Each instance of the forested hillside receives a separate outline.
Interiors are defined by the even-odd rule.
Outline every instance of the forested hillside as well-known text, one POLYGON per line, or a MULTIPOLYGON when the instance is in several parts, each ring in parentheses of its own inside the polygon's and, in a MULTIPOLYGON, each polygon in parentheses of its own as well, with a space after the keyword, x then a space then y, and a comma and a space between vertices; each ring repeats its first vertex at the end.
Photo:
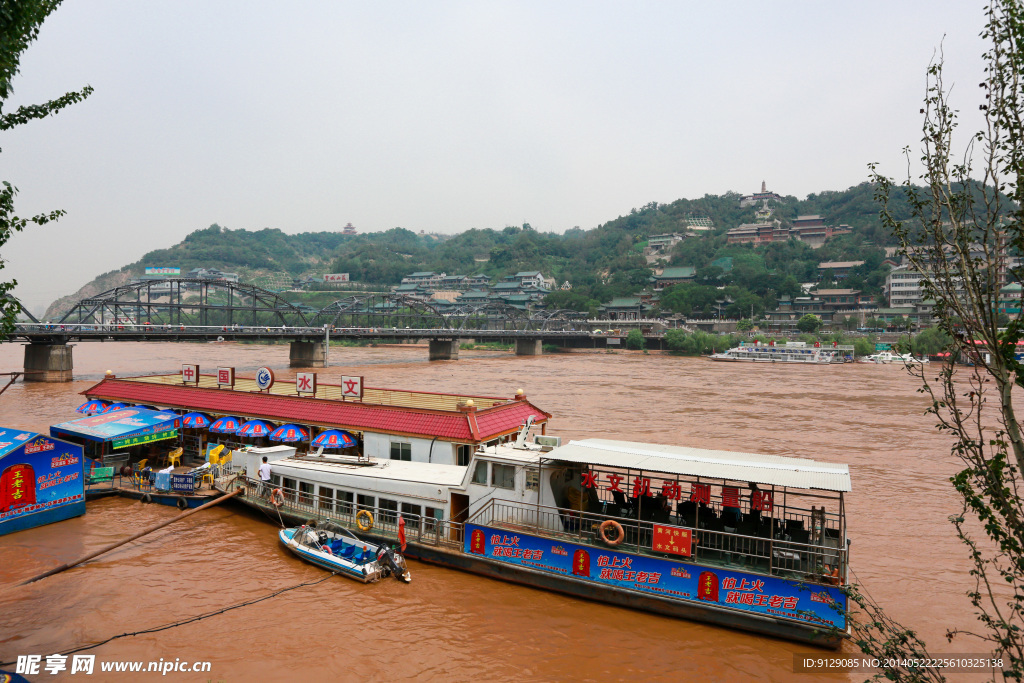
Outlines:
MULTIPOLYGON (((755 206, 741 207, 737 192, 678 200, 669 204, 650 203, 590 230, 570 229, 563 234, 537 232, 527 224, 496 229, 473 229, 454 235, 422 235, 402 228, 352 235, 330 232, 289 235, 275 229, 231 230, 215 225, 192 233, 176 246, 147 253, 140 261, 99 277, 108 282, 115 273, 122 279, 141 274, 146 266, 177 266, 184 272, 197 266, 239 272, 243 280, 259 282, 276 273, 282 283, 295 276, 346 271, 353 281, 379 285, 395 285, 408 273, 427 270, 466 275, 484 273, 496 278, 522 270, 538 270, 561 283, 568 280, 574 289, 554 294, 551 304, 590 311, 614 297, 637 293, 647 285, 652 272, 642 254, 650 235, 683 231, 687 217, 705 217, 713 220, 714 230, 687 238, 669 255, 667 264, 697 267, 697 283, 675 287, 663 297, 665 309, 689 314, 706 310, 727 286, 726 295, 734 299, 733 313, 774 307, 776 297, 799 292, 799 283, 816 279, 821 260, 866 260, 847 282, 853 287, 878 293, 885 274, 879 266, 890 237, 882 232, 870 184, 865 183, 846 190, 809 195, 804 201, 790 196, 775 204, 775 217, 786 224, 798 215, 819 214, 831 225, 849 224, 854 233, 837 237, 818 250, 794 241, 755 248, 748 245, 726 245, 725 231, 755 219, 755 206), (724 257, 731 257, 731 270, 711 264, 724 257)), ((82 289, 96 290, 96 281, 82 289)))

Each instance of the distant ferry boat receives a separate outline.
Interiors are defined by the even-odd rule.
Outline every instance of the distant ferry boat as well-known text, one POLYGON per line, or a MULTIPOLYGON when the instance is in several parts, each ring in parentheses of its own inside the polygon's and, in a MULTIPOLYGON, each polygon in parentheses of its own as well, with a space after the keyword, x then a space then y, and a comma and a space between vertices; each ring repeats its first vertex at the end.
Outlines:
POLYGON ((718 361, 733 361, 816 364, 826 364, 845 362, 845 351, 852 355, 853 347, 848 345, 833 345, 828 347, 810 346, 804 342, 789 342, 780 345, 769 344, 741 345, 721 353, 711 354, 710 359, 718 361))

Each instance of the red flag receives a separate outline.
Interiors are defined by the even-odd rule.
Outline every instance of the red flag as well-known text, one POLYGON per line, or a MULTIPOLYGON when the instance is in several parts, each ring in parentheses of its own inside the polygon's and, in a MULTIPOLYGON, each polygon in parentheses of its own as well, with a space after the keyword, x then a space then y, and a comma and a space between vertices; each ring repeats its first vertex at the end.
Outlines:
POLYGON ((406 551, 406 547, 405 524, 404 519, 400 514, 398 524, 398 539, 400 543, 400 548, 403 553, 406 551))

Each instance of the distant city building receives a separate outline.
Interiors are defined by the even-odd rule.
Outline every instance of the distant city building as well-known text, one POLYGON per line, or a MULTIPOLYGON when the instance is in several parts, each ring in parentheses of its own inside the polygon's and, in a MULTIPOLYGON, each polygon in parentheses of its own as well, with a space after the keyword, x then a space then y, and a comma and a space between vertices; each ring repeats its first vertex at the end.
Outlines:
POLYGON ((684 239, 684 235, 677 233, 667 233, 669 234, 653 235, 648 238, 648 247, 652 253, 659 254, 665 254, 671 251, 672 247, 684 239))
POLYGON ((659 292, 666 287, 684 282, 692 281, 695 277, 695 267, 691 266, 683 266, 666 268, 659 274, 654 275, 648 280, 653 284, 654 292, 659 292))
POLYGON ((349 235, 353 235, 357 234, 356 228, 355 228, 350 221, 342 230, 342 234, 349 235))
POLYGON ((727 231, 727 243, 751 243, 756 245, 788 240, 791 235, 791 230, 783 226, 779 220, 768 222, 743 224, 727 231))
POLYGON ((684 219, 684 221, 686 228, 691 231, 706 231, 714 229, 714 224, 711 218, 706 216, 691 215, 684 219))
POLYGON ((767 207, 768 201, 781 201, 783 197, 773 192, 769 192, 766 188, 766 182, 762 180, 762 185, 761 192, 750 195, 743 196, 740 201, 740 206, 743 207, 754 205, 761 201, 763 207, 767 207))
POLYGON ((923 273, 913 270, 904 264, 891 270, 886 277, 884 294, 890 308, 912 307, 920 303, 924 298, 924 292, 920 283, 926 277, 923 273))
POLYGON ((833 310, 852 310, 860 307, 862 303, 862 298, 860 290, 848 289, 819 289, 812 292, 812 294, 821 300, 823 307, 833 310))
POLYGON ((195 268, 187 272, 184 277, 192 279, 196 279, 216 281, 223 281, 236 283, 240 280, 237 273, 219 271, 218 269, 195 268))
POLYGON ((602 318, 622 321, 644 319, 649 317, 653 309, 651 305, 643 302, 639 296, 632 297, 619 297, 615 298, 610 302, 599 307, 602 318))
POLYGON ((818 264, 819 277, 823 275, 827 272, 830 272, 836 280, 840 280, 844 279, 848 276, 851 269, 859 266, 864 265, 865 261, 839 261, 837 262, 822 262, 818 264))

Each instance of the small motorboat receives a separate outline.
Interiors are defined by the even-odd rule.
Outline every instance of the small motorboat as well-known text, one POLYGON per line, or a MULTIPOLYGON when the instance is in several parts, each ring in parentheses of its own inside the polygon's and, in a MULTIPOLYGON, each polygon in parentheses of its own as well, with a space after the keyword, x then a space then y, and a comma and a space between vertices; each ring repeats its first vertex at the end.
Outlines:
POLYGON ((385 545, 375 544, 360 539, 343 527, 332 521, 325 521, 318 524, 314 522, 299 527, 282 529, 279 533, 279 539, 287 548, 300 557, 327 570, 367 583, 391 576, 409 583, 411 579, 404 557, 385 545))

